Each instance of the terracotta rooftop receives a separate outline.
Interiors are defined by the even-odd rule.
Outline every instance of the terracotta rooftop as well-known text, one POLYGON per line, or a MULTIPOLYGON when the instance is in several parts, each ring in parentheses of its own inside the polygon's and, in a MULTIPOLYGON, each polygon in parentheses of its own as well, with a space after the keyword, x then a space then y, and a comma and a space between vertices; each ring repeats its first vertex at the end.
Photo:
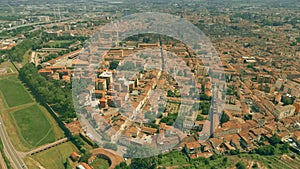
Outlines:
POLYGON ((300 139, 300 131, 295 131, 294 134, 294 136, 297 142, 298 141, 299 143, 300 139))
POLYGON ((197 141, 193 141, 195 142, 191 142, 185 143, 185 146, 189 149, 195 148, 199 148, 201 146, 199 142, 197 141))
POLYGON ((66 125, 66 126, 70 131, 72 134, 79 134, 81 130, 81 124, 78 120, 67 124, 66 125))
POLYGON ((145 132, 153 134, 157 132, 157 129, 156 128, 152 128, 144 126, 140 129, 144 132, 145 132))

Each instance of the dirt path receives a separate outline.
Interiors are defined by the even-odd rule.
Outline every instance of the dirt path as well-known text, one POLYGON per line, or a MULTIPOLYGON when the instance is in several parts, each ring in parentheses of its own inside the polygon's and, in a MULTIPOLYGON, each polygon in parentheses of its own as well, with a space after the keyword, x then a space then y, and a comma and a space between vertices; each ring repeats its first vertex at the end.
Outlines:
POLYGON ((29 156, 29 160, 33 163, 35 164, 33 165, 37 165, 36 166, 40 168, 38 169, 46 169, 46 168, 42 166, 39 162, 35 160, 30 157, 29 156))

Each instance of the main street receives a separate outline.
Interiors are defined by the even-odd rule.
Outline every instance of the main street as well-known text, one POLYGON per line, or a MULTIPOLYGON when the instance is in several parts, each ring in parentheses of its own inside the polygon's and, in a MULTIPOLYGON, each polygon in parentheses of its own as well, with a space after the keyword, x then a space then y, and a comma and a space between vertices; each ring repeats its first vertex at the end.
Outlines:
POLYGON ((22 158, 20 158, 11 142, 5 129, 5 127, 3 123, 1 116, 0 119, 0 136, 3 144, 4 150, 4 151, 6 155, 9 159, 13 168, 18 169, 27 169, 27 167, 23 161, 22 158))

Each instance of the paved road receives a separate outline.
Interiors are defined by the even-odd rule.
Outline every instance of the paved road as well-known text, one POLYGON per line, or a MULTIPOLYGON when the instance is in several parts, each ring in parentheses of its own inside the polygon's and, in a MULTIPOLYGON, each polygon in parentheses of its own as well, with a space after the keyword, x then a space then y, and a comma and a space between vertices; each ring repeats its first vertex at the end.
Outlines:
POLYGON ((57 21, 45 22, 41 22, 29 23, 21 25, 15 26, 8 28, 6 28, 2 30, 0 30, 0 34, 1 33, 5 30, 9 30, 7 31, 23 27, 30 26, 42 25, 49 24, 55 24, 69 20, 69 18, 67 19, 60 20, 56 22, 57 21))
POLYGON ((6 155, 9 159, 13 168, 18 169, 28 169, 24 162, 23 161, 18 155, 9 138, 6 131, 1 117, 0 118, 0 136, 3 143, 4 150, 6 155))
POLYGON ((159 36, 160 48, 161 57, 162 63, 162 71, 165 71, 165 60, 163 52, 162 44, 163 44, 161 40, 161 36, 159 36))

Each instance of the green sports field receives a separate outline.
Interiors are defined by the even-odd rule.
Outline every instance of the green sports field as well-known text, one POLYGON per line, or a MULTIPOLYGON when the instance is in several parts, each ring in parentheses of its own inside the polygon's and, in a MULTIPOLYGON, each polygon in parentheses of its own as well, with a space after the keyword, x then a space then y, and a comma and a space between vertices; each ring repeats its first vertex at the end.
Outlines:
POLYGON ((96 158, 91 164, 91 166, 95 169, 108 169, 109 167, 109 162, 107 160, 99 158, 96 158))
POLYGON ((30 95, 26 90, 24 87, 24 86, 18 79, 12 78, 7 78, 5 79, 1 79, 0 82, 0 90, 5 100, 7 106, 9 107, 13 107, 33 102, 33 100, 30 96, 30 95))
POLYGON ((55 141, 55 134, 52 128, 51 122, 49 120, 45 115, 43 111, 39 108, 39 106, 35 104, 35 105, 19 110, 13 113, 12 114, 14 120, 15 120, 18 130, 20 136, 22 136, 22 141, 26 147, 35 147, 48 143, 55 141))

